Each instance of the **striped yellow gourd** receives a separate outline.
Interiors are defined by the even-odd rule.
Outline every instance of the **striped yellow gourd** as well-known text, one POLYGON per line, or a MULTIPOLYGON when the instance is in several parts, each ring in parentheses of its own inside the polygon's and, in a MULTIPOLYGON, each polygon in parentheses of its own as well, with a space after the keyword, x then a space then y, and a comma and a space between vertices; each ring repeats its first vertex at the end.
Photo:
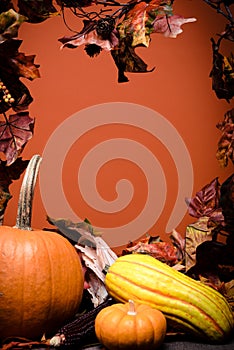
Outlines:
POLYGON ((130 299, 136 302, 145 304, 158 309, 163 312, 167 319, 169 325, 171 324, 185 333, 190 334, 209 342, 215 342, 219 343, 228 339, 232 332, 234 326, 233 315, 230 307, 225 297, 220 293, 214 289, 181 273, 164 263, 148 255, 142 254, 128 254, 120 257, 109 267, 105 281, 107 291, 116 301, 126 302, 130 299))

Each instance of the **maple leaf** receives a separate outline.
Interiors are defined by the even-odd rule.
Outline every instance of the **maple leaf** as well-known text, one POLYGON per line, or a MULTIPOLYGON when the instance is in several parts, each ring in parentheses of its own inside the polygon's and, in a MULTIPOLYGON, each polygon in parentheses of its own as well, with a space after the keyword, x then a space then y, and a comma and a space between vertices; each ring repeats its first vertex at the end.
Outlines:
POLYGON ((35 0, 18 0, 18 3, 19 13, 27 17, 27 21, 31 23, 40 23, 53 16, 55 16, 59 14, 55 7, 53 5, 53 0, 45 0, 41 1, 35 0))
POLYGON ((38 68, 39 66, 34 64, 35 55, 29 55, 27 56, 23 53, 18 53, 15 57, 11 59, 11 62, 15 64, 16 68, 17 75, 20 77, 22 77, 26 78, 30 80, 33 80, 40 77, 40 74, 38 68))
POLYGON ((28 140, 32 138, 34 125, 34 120, 30 117, 28 112, 20 112, 17 114, 11 115, 3 121, 0 121, 0 151, 4 153, 6 157, 7 161, 7 165, 10 165, 16 160, 23 150, 28 141, 28 140))
POLYGON ((27 18, 16 12, 13 9, 9 9, 8 11, 0 13, 0 42, 13 38, 18 36, 18 30, 20 26, 27 18))
POLYGON ((231 110, 225 113, 223 121, 218 123, 216 126, 222 133, 222 135, 218 143, 218 149, 216 153, 216 157, 222 167, 227 167, 228 163, 229 158, 234 164, 234 109, 231 110))
POLYGON ((156 33, 162 33, 165 37, 176 38, 178 34, 182 33, 183 31, 181 27, 182 25, 186 23, 195 22, 197 18, 187 18, 187 19, 181 16, 177 15, 171 15, 173 16, 169 16, 157 17, 152 24, 154 29, 153 32, 156 33))
POLYGON ((14 101, 12 104, 4 103, 4 101, 0 101, 0 113, 5 112, 11 108, 15 111, 26 110, 33 99, 28 89, 18 78, 23 77, 32 80, 40 76, 38 68, 40 66, 34 64, 34 55, 26 56, 18 51, 19 48, 23 40, 14 39, 10 39, 0 43, 0 76, 1 80, 7 88, 14 99, 14 101))
POLYGON ((134 72, 132 73, 141 72, 151 72, 155 69, 147 70, 147 64, 135 53, 135 49, 130 45, 128 43, 128 38, 125 38, 120 40, 118 48, 111 50, 111 54, 113 58, 118 69, 118 81, 119 83, 126 82, 129 80, 128 79, 124 73, 127 72, 134 72))
POLYGON ((163 2, 158 0, 153 0, 149 2, 142 2, 138 3, 131 9, 127 12, 123 21, 119 24, 118 29, 121 38, 132 37, 132 41, 131 45, 134 47, 141 45, 148 47, 150 42, 150 33, 153 32, 152 25, 155 18, 159 15, 167 15, 172 13, 171 1, 167 1, 163 2))

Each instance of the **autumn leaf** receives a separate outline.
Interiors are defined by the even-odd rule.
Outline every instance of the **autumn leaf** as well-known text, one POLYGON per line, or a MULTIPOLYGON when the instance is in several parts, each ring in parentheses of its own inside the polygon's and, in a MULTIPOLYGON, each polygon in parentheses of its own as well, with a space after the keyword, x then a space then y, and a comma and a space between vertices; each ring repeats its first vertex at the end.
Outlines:
POLYGON ((34 120, 30 117, 28 112, 19 112, 18 114, 10 115, 9 118, 4 118, 6 119, 0 122, 0 151, 4 153, 7 161, 7 165, 10 165, 16 160, 23 150, 28 141, 28 140, 32 138, 34 125, 34 120))
POLYGON ((168 16, 158 17, 154 20, 153 25, 154 30, 152 31, 155 33, 160 33, 164 35, 166 37, 172 38, 176 38, 178 34, 182 33, 183 31, 181 27, 183 24, 188 23, 194 22, 197 20, 194 18, 187 18, 187 19, 181 16, 177 15, 171 15, 173 16, 168 16))
POLYGON ((31 23, 40 23, 53 16, 55 16, 59 14, 55 7, 53 5, 53 0, 45 0, 41 1, 35 0, 18 0, 19 13, 27 17, 27 21, 31 23))
POLYGON ((223 121, 218 123, 216 126, 222 133, 221 137, 218 143, 218 149, 216 153, 216 157, 222 167, 226 167, 228 164, 229 159, 233 164, 234 162, 234 109, 232 109, 225 113, 223 121))
POLYGON ((225 99, 228 103, 234 96, 234 60, 232 55, 229 57, 223 56, 219 51, 219 45, 215 42, 213 38, 210 40, 212 41, 213 59, 213 64, 212 69, 210 73, 210 77, 212 80, 212 88, 215 92, 216 96, 220 99, 225 99))
POLYGON ((128 44, 127 39, 121 39, 118 48, 115 49, 111 51, 111 54, 113 58, 118 69, 118 82, 120 83, 129 81, 128 80, 127 76, 123 73, 127 72, 140 73, 151 72, 155 69, 147 70, 147 64, 135 53, 135 49, 128 44))
POLYGON ((20 26, 27 18, 16 12, 12 9, 8 11, 0 13, 0 42, 13 38, 18 36, 18 30, 20 26))
POLYGON ((72 36, 65 36, 59 39, 59 41, 63 44, 62 48, 66 47, 70 48, 74 48, 78 47, 82 45, 94 45, 99 46, 101 50, 103 49, 109 51, 115 47, 118 43, 117 33, 115 29, 109 34, 107 38, 103 39, 103 37, 97 33, 97 21, 89 21, 85 20, 84 22, 83 20, 83 26, 82 30, 78 33, 72 36))
POLYGON ((135 5, 126 15, 125 19, 119 24, 118 29, 119 34, 121 39, 123 39, 129 36, 132 37, 132 42, 130 43, 133 47, 141 44, 147 47, 149 46, 150 38, 146 30, 145 24, 148 18, 147 12, 146 10, 148 5, 145 1, 135 5))
POLYGON ((101 235, 88 221, 87 219, 81 222, 72 222, 71 220, 62 218, 54 218, 47 216, 47 220, 50 224, 55 226, 58 230, 58 232, 64 236, 68 239, 73 243, 83 243, 85 242, 89 247, 94 246, 95 246, 95 240, 93 237, 97 236, 96 237, 101 235))
POLYGON ((217 177, 215 179, 205 186, 199 191, 196 193, 195 197, 190 199, 186 198, 186 202, 188 206, 188 210, 190 215, 194 217, 199 218, 205 216, 210 216, 215 210, 219 209, 220 189, 220 184, 217 177))
POLYGON ((163 2, 158 0, 153 0, 149 2, 142 2, 138 3, 127 12, 123 21, 119 24, 118 29, 120 38, 132 37, 132 41, 131 46, 135 47, 141 45, 148 47, 150 42, 150 34, 153 30, 152 24, 155 19, 158 15, 163 16, 168 15, 172 13, 171 1, 167 1, 163 2))
POLYGON ((27 56, 23 53, 19 53, 10 61, 13 62, 15 64, 16 68, 17 75, 20 77, 22 77, 26 78, 30 80, 33 80, 40 77, 40 74, 38 69, 39 65, 35 65, 34 61, 35 57, 35 55, 29 55, 27 56))
POLYGON ((14 99, 14 101, 12 104, 4 103, 4 100, 0 104, 0 113, 5 112, 11 108, 15 111, 21 111, 26 110, 33 99, 27 87, 21 82, 19 78, 22 77, 32 80, 40 76, 38 68, 40 66, 34 64, 34 55, 27 56, 19 52, 18 50, 22 42, 21 40, 15 39, 10 39, 0 43, 0 74, 1 80, 7 88, 14 99))

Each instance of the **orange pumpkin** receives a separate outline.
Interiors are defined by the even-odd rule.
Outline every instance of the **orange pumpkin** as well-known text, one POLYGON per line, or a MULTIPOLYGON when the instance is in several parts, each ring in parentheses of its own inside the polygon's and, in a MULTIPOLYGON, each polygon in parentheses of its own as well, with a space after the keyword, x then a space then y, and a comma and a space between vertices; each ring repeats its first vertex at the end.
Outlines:
POLYGON ((103 309, 99 312, 95 320, 95 332, 98 339, 108 350, 149 350, 158 348, 163 342, 166 332, 166 320, 163 313, 146 305, 140 304, 135 304, 130 299, 129 302, 124 304, 120 303, 114 304, 103 309))
POLYGON ((34 188, 41 157, 36 155, 29 162, 21 187, 16 227, 0 226, 0 340, 9 337, 24 337, 30 339, 40 339, 44 334, 49 334, 56 331, 62 325, 74 316, 77 311, 81 301, 83 293, 84 279, 80 259, 75 249, 68 240, 55 232, 31 229, 31 213, 34 188))

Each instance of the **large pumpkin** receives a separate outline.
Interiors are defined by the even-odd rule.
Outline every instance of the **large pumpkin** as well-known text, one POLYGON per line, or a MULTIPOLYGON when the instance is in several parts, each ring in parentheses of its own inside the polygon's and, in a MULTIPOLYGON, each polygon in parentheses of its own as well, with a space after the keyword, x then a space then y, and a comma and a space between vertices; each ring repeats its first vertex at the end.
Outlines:
POLYGON ((40 339, 44 333, 49 334, 57 329, 75 315, 82 299, 84 282, 81 263, 76 250, 68 240, 55 232, 31 229, 31 212, 33 191, 41 157, 36 155, 29 162, 21 189, 16 227, 0 226, 0 340, 9 337, 25 337, 31 339, 40 339))
POLYGON ((136 304, 131 300, 127 303, 120 303, 114 304, 103 309, 99 312, 95 320, 95 332, 98 339, 108 350, 147 350, 156 349, 161 345, 164 340, 166 332, 166 317, 158 310, 142 304, 136 304))

